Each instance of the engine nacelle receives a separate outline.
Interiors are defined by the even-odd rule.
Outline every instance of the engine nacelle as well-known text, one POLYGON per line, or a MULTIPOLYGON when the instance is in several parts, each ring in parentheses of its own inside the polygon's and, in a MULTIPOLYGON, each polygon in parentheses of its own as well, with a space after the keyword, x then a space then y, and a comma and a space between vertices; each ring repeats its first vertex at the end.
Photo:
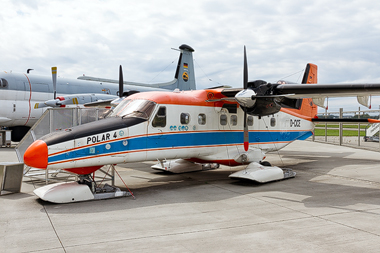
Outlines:
POLYGON ((255 103, 253 107, 246 107, 244 108, 248 114, 255 116, 265 116, 274 114, 280 111, 281 107, 280 103, 277 98, 255 98, 255 103))
POLYGON ((271 85, 265 84, 254 89, 250 88, 241 91, 235 95, 235 99, 236 99, 243 109, 245 111, 249 114, 255 116, 264 116, 274 114, 280 111, 281 107, 280 102, 282 98, 276 97, 272 97, 267 94, 271 87, 271 85))
POLYGON ((275 84, 267 83, 261 80, 256 80, 248 83, 247 88, 237 93, 235 96, 236 101, 238 102, 244 111, 251 115, 260 117, 274 114, 279 112, 282 107, 299 109, 303 100, 295 99, 291 99, 284 96, 274 94, 274 88, 280 84, 275 84))

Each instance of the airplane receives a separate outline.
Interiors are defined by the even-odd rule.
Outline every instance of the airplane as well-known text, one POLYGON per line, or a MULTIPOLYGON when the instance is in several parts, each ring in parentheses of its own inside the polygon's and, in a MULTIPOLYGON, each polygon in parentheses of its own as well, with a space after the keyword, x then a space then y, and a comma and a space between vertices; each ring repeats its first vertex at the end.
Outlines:
MULTIPOLYGON (((29 69, 27 74, 22 73, 4 72, 0 72, 0 109, 0 126, 12 129, 11 136, 12 141, 20 141, 23 137, 40 117, 48 107, 63 107, 67 105, 75 105, 88 103, 103 100, 116 99, 119 94, 118 80, 82 76, 77 79, 56 78, 57 73, 57 69, 52 68, 53 82, 52 78, 48 77, 29 74, 29 69)), ((181 90, 192 90, 196 89, 192 52, 194 52, 193 48, 185 44, 179 46, 180 54, 175 75, 173 80, 165 83, 151 84, 146 84, 130 82, 123 82, 123 89, 129 94, 146 91, 162 91, 173 90, 177 88, 181 90)))
MULTIPOLYGON (((304 140, 313 135, 314 122, 328 122, 336 119, 317 119, 317 103, 321 105, 322 98, 340 96, 359 96, 362 103, 365 96, 380 94, 380 84, 317 84, 317 65, 308 64, 301 85, 282 81, 273 84, 260 80, 248 82, 248 72, 246 50, 244 46, 244 55, 243 88, 221 88, 186 91, 136 93, 127 97, 115 107, 109 117, 101 120, 51 133, 33 142, 24 153, 24 162, 27 166, 47 170, 61 169, 78 175, 80 180, 76 182, 52 184, 37 189, 33 192, 41 199, 55 203, 67 203, 101 198, 102 190, 96 187, 92 174, 103 166, 150 160, 159 160, 151 169, 180 173, 216 169, 221 165, 233 166, 247 165, 246 169, 230 174, 231 178, 249 180, 264 183, 294 177, 296 173, 292 170, 282 169, 265 161, 266 153, 279 150, 295 140, 304 140)), ((352 121, 376 123, 380 121, 371 119, 356 119, 352 121)), ((115 188, 113 197, 123 196, 119 188, 115 188)))

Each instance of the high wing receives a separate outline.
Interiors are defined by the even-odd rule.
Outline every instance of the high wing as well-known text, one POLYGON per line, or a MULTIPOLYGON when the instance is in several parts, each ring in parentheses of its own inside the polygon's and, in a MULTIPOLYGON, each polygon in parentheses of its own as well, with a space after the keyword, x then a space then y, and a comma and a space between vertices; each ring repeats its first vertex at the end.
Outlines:
POLYGON ((281 84, 274 87, 273 92, 274 95, 284 95, 290 98, 310 98, 331 97, 343 97, 363 95, 380 95, 380 83, 376 83, 368 84, 364 83, 348 84, 343 83, 341 84, 281 84))
POLYGON ((376 95, 380 95, 380 83, 330 84, 316 84, 316 78, 317 66, 309 63, 307 65, 302 84, 295 84, 282 81, 273 84, 260 80, 248 82, 247 88, 241 89, 223 89, 222 94, 226 97, 212 100, 211 101, 223 100, 228 101, 234 100, 238 102, 247 113, 259 117, 276 113, 283 107, 298 109, 300 105, 299 100, 306 98, 312 98, 314 104, 321 107, 325 108, 324 103, 327 98, 340 97, 357 97, 358 102, 362 105, 370 108, 370 96, 376 95))

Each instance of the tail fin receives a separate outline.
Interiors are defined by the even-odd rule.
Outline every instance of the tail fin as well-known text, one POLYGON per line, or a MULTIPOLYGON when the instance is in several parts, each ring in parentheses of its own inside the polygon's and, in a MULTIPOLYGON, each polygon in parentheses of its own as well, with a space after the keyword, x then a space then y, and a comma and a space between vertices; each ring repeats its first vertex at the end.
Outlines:
MULTIPOLYGON (((302 84, 316 84, 317 82, 317 75, 318 69, 317 65, 310 63, 309 62, 306 66, 305 72, 302 80, 302 84)), ((313 102, 312 98, 306 98, 302 100, 302 104, 299 113, 305 116, 312 117, 316 116, 317 114, 317 107, 313 102)))
MULTIPOLYGON (((296 109, 287 109, 289 108, 283 109, 289 112, 292 112, 296 114, 305 116, 309 118, 313 118, 316 116, 317 112, 317 107, 313 102, 312 98, 304 98, 302 99, 298 99, 294 100, 290 99, 291 101, 295 106, 291 106, 290 108, 298 108, 296 109)), ((308 63, 306 67, 304 75, 302 80, 302 84, 313 84, 317 83, 317 65, 309 63, 308 63)))
POLYGON ((308 63, 306 67, 304 75, 302 80, 302 84, 316 84, 317 82, 317 65, 309 63, 308 63))
POLYGON ((174 81, 160 86, 160 88, 171 89, 173 90, 177 88, 181 90, 195 90, 196 88, 194 68, 193 58, 192 54, 195 50, 193 48, 185 44, 184 44, 179 47, 181 53, 179 58, 174 81))

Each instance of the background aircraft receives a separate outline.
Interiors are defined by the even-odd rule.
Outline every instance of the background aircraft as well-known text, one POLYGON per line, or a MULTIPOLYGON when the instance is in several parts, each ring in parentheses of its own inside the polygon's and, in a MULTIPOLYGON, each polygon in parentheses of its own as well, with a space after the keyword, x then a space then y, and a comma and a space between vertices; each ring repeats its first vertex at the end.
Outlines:
MULTIPOLYGON (((39 188, 34 192, 42 199, 57 203, 87 200, 98 198, 102 190, 96 186, 91 174, 104 165, 151 160, 160 160, 153 168, 177 173, 217 168, 219 164, 232 166, 248 164, 244 170, 233 173, 229 177, 257 181, 263 183, 296 176, 294 172, 274 166, 264 160, 267 152, 279 150, 293 141, 306 139, 312 135, 315 121, 329 121, 316 119, 317 107, 312 100, 330 96, 365 96, 371 94, 380 94, 380 84, 324 85, 313 84, 317 82, 317 66, 309 64, 306 70, 302 84, 289 84, 283 81, 273 84, 260 81, 248 82, 248 75, 246 54, 244 49, 244 86, 239 89, 212 89, 178 92, 149 92, 134 94, 126 98, 116 107, 108 118, 94 122, 51 133, 34 142, 24 153, 24 163, 31 167, 45 169, 62 169, 79 175, 80 180, 76 182, 51 185, 39 188)), ((380 121, 363 119, 367 122, 380 122, 380 121)), ((121 195, 115 191, 115 196, 121 195)))
MULTIPOLYGON (((12 141, 20 141, 30 128, 41 116, 48 106, 63 106, 72 104, 76 105, 108 99, 117 98, 119 90, 118 80, 105 79, 90 77, 80 77, 76 79, 57 78, 56 91, 51 77, 38 76, 31 74, 13 73, 1 72, 0 77, 0 126, 7 127, 12 130, 12 141), (55 97, 55 90, 57 95, 55 97)), ((124 82, 124 91, 146 91, 173 90, 177 88, 181 90, 193 90, 196 88, 192 53, 194 49, 184 44, 179 47, 180 54, 176 71, 174 78, 171 82, 155 84, 147 84, 128 82, 124 82)))

